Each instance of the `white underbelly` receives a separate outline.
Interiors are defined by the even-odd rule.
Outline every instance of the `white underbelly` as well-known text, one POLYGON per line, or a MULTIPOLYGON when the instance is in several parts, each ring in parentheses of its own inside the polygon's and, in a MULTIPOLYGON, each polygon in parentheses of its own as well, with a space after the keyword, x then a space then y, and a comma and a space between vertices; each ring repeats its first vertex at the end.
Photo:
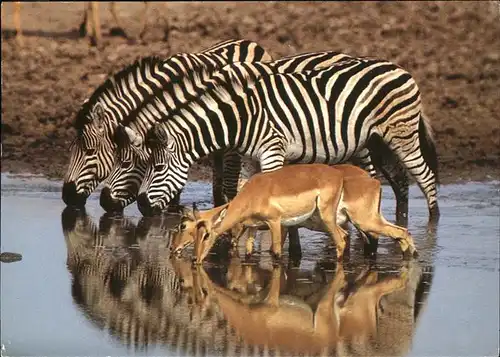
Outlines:
MULTIPOLYGON (((319 203, 316 201, 314 206, 310 211, 294 216, 283 218, 281 221, 282 226, 288 227, 293 226, 297 226, 309 229, 315 231, 326 232, 327 230, 320 216, 317 208, 319 203)), ((336 213, 336 221, 337 225, 343 225, 348 221, 347 210, 347 206, 343 199, 343 192, 342 192, 340 201, 336 213)), ((246 223, 245 226, 260 229, 267 229, 267 225, 262 222, 255 222, 253 223, 246 223)))
POLYGON ((281 223, 282 225, 287 227, 292 226, 299 225, 314 216, 318 216, 314 214, 317 210, 317 206, 315 203, 312 210, 308 212, 306 212, 300 215, 292 217, 288 217, 284 219, 282 219, 281 223))

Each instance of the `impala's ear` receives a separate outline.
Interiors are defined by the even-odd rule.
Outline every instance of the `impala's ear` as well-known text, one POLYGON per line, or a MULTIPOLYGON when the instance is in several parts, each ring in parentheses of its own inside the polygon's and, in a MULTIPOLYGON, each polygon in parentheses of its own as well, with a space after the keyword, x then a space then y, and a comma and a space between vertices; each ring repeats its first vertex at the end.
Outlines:
POLYGON ((129 127, 125 126, 124 127, 124 131, 126 134, 130 143, 135 146, 139 146, 141 145, 143 141, 141 136, 135 131, 129 127))
POLYGON ((220 224, 225 217, 227 213, 228 208, 226 204, 226 207, 224 208, 215 215, 214 214, 213 220, 213 224, 214 226, 220 224))
POLYGON ((187 219, 191 221, 195 221, 195 217, 194 216, 193 211, 183 206, 182 206, 180 210, 181 210, 180 214, 181 214, 182 219, 187 219))
POLYGON ((195 220, 199 220, 200 216, 199 215, 199 211, 195 202, 193 202, 192 207, 193 208, 192 212, 195 219, 195 220))

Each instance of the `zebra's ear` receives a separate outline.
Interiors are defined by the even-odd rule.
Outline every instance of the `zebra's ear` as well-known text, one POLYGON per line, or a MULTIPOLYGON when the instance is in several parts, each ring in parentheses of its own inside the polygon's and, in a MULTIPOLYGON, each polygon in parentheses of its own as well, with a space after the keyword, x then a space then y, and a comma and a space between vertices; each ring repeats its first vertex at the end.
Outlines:
POLYGON ((128 138, 130 143, 135 146, 140 146, 142 143, 142 137, 135 131, 129 127, 125 126, 124 125, 123 129, 126 134, 128 138))
POLYGON ((160 143, 164 145, 168 144, 170 140, 169 139, 169 135, 168 130, 165 129, 163 125, 159 124, 156 124, 153 130, 153 134, 155 139, 160 143))

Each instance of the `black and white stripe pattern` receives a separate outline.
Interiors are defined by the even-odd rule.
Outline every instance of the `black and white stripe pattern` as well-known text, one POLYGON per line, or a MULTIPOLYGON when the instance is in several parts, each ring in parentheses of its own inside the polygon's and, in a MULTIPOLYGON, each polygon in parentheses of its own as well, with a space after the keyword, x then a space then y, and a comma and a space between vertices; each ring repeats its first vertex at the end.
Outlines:
MULTIPOLYGON (((150 149, 144 144, 148 129, 170 111, 190 100, 194 99, 193 92, 200 94, 211 86, 227 82, 234 78, 246 85, 253 83, 262 76, 276 72, 282 73, 309 70, 326 67, 350 56, 336 52, 313 52, 288 57, 260 66, 254 63, 250 66, 245 66, 245 63, 234 64, 212 73, 198 73, 190 78, 186 78, 184 82, 191 81, 192 85, 179 84, 179 89, 174 91, 183 93, 182 96, 172 96, 170 89, 154 98, 137 112, 135 120, 126 127, 120 126, 117 132, 118 159, 111 173, 105 183, 101 198, 106 197, 105 201, 112 202, 112 206, 118 210, 135 201, 137 193, 145 173, 150 153, 150 149), (186 91, 182 92, 184 87, 190 87, 192 92, 186 91)), ((234 151, 229 150, 224 153, 224 161, 218 164, 214 159, 215 176, 224 178, 222 183, 214 184, 214 190, 223 185, 222 194, 214 194, 214 199, 222 195, 232 199, 236 194, 237 182, 239 177, 241 162, 239 155, 234 151)), ((215 205, 222 204, 216 200, 215 205)))
POLYGON ((254 42, 246 40, 230 40, 218 44, 200 53, 194 54, 178 54, 164 60, 154 57, 143 58, 111 77, 95 91, 88 101, 84 103, 77 116, 75 125, 78 135, 71 147, 70 163, 64 178, 63 199, 66 204, 80 206, 84 205, 87 198, 97 186, 101 182, 108 176, 115 162, 115 151, 114 134, 117 124, 132 120, 135 112, 146 102, 160 91, 180 81, 185 75, 201 69, 212 70, 236 61, 268 61, 272 59, 264 49, 254 42))
POLYGON ((380 60, 360 59, 348 59, 334 64, 327 69, 298 73, 276 74, 262 77, 251 89, 243 87, 234 82, 227 82, 207 92, 187 105, 179 108, 177 112, 154 129, 151 142, 154 147, 146 175, 139 192, 138 203, 142 213, 164 208, 175 193, 183 187, 187 179, 187 172, 192 163, 216 150, 232 149, 259 162, 262 171, 269 171, 277 169, 287 162, 294 163, 307 163, 318 162, 334 164, 344 162, 353 158, 365 149, 372 137, 379 137, 396 156, 415 179, 426 197, 432 217, 439 217, 439 212, 436 197, 436 185, 437 163, 430 127, 422 113, 420 94, 417 84, 409 73, 392 63, 380 60))

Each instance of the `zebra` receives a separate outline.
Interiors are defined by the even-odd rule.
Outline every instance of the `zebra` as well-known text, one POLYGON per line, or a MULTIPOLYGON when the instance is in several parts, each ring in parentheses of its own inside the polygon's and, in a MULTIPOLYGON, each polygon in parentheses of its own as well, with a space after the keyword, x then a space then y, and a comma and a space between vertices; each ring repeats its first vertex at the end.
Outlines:
POLYGON ((74 126, 77 131, 77 136, 70 146, 70 158, 68 167, 64 177, 64 182, 62 192, 62 200, 69 206, 84 206, 88 197, 94 190, 109 174, 115 162, 115 151, 116 145, 113 140, 114 135, 117 125, 137 111, 143 103, 156 96, 157 92, 168 86, 179 81, 187 74, 199 69, 214 70, 231 62, 262 61, 271 61, 272 57, 257 43, 247 40, 229 40, 217 44, 199 53, 189 54, 183 53, 177 54, 167 59, 163 59, 153 56, 143 58, 128 66, 109 78, 100 86, 96 89, 89 99, 85 101, 77 114, 74 126))
POLYGON ((436 221, 439 216, 437 197, 437 156, 431 128, 427 118, 423 113, 418 85, 408 72, 391 62, 373 59, 352 58, 335 63, 326 69, 264 76, 252 87, 243 87, 235 80, 214 87, 195 100, 177 109, 168 119, 156 125, 147 141, 152 147, 151 157, 137 200, 141 212, 163 209, 187 180, 187 174, 192 163, 214 151, 229 148, 258 162, 263 172, 279 169, 286 163, 309 163, 316 162, 332 164, 344 162, 366 152, 369 140, 377 136, 383 141, 415 179, 426 198, 431 221, 436 221))
MULTIPOLYGON (((168 116, 168 100, 162 99, 161 95, 144 105, 136 115, 135 121, 128 126, 119 126, 116 132, 117 153, 118 159, 107 180, 101 195, 102 207, 112 207, 119 211, 134 201, 146 170, 151 149, 143 143, 147 135, 145 128, 149 130, 151 126, 163 117, 168 116)), ((263 75, 267 75, 275 72, 284 73, 316 69, 327 67, 334 63, 352 57, 346 54, 330 51, 323 52, 311 52, 283 58, 261 66, 254 62, 250 67, 244 63, 234 63, 208 75, 208 78, 202 78, 196 84, 199 91, 206 90, 209 86, 229 81, 232 75, 247 85, 254 82, 263 75)), ((226 151, 224 158, 225 167, 216 166, 217 176, 224 178, 222 194, 214 194, 214 198, 224 196, 231 200, 236 194, 237 182, 239 176, 241 163, 239 155, 233 151, 226 151)), ((367 169, 373 174, 375 174, 373 166, 367 165, 367 169)), ((215 200, 214 205, 217 206, 227 202, 215 200)), ((162 96, 169 98, 171 94, 167 91, 162 96)), ((188 75, 186 81, 190 80, 188 75)), ((220 183, 213 188, 222 184, 220 183)))
MULTIPOLYGON (((196 93, 200 94, 210 85, 228 79, 224 77, 238 71, 250 76, 249 81, 254 81, 265 73, 270 71, 270 67, 257 62, 252 66, 253 72, 246 70, 244 62, 237 62, 234 72, 217 71, 213 77, 212 72, 206 70, 186 75, 183 80, 171 86, 165 87, 161 93, 146 102, 135 112, 118 125, 114 137, 117 159, 114 166, 104 184, 100 199, 102 207, 108 211, 120 211, 134 201, 144 173, 144 167, 149 154, 148 150, 142 145, 150 128, 163 117, 174 111, 176 107, 196 98, 196 93)), ((213 194, 215 202, 220 202, 222 181, 222 165, 227 161, 231 162, 237 154, 229 152, 215 157, 214 191, 219 190, 213 194)))

